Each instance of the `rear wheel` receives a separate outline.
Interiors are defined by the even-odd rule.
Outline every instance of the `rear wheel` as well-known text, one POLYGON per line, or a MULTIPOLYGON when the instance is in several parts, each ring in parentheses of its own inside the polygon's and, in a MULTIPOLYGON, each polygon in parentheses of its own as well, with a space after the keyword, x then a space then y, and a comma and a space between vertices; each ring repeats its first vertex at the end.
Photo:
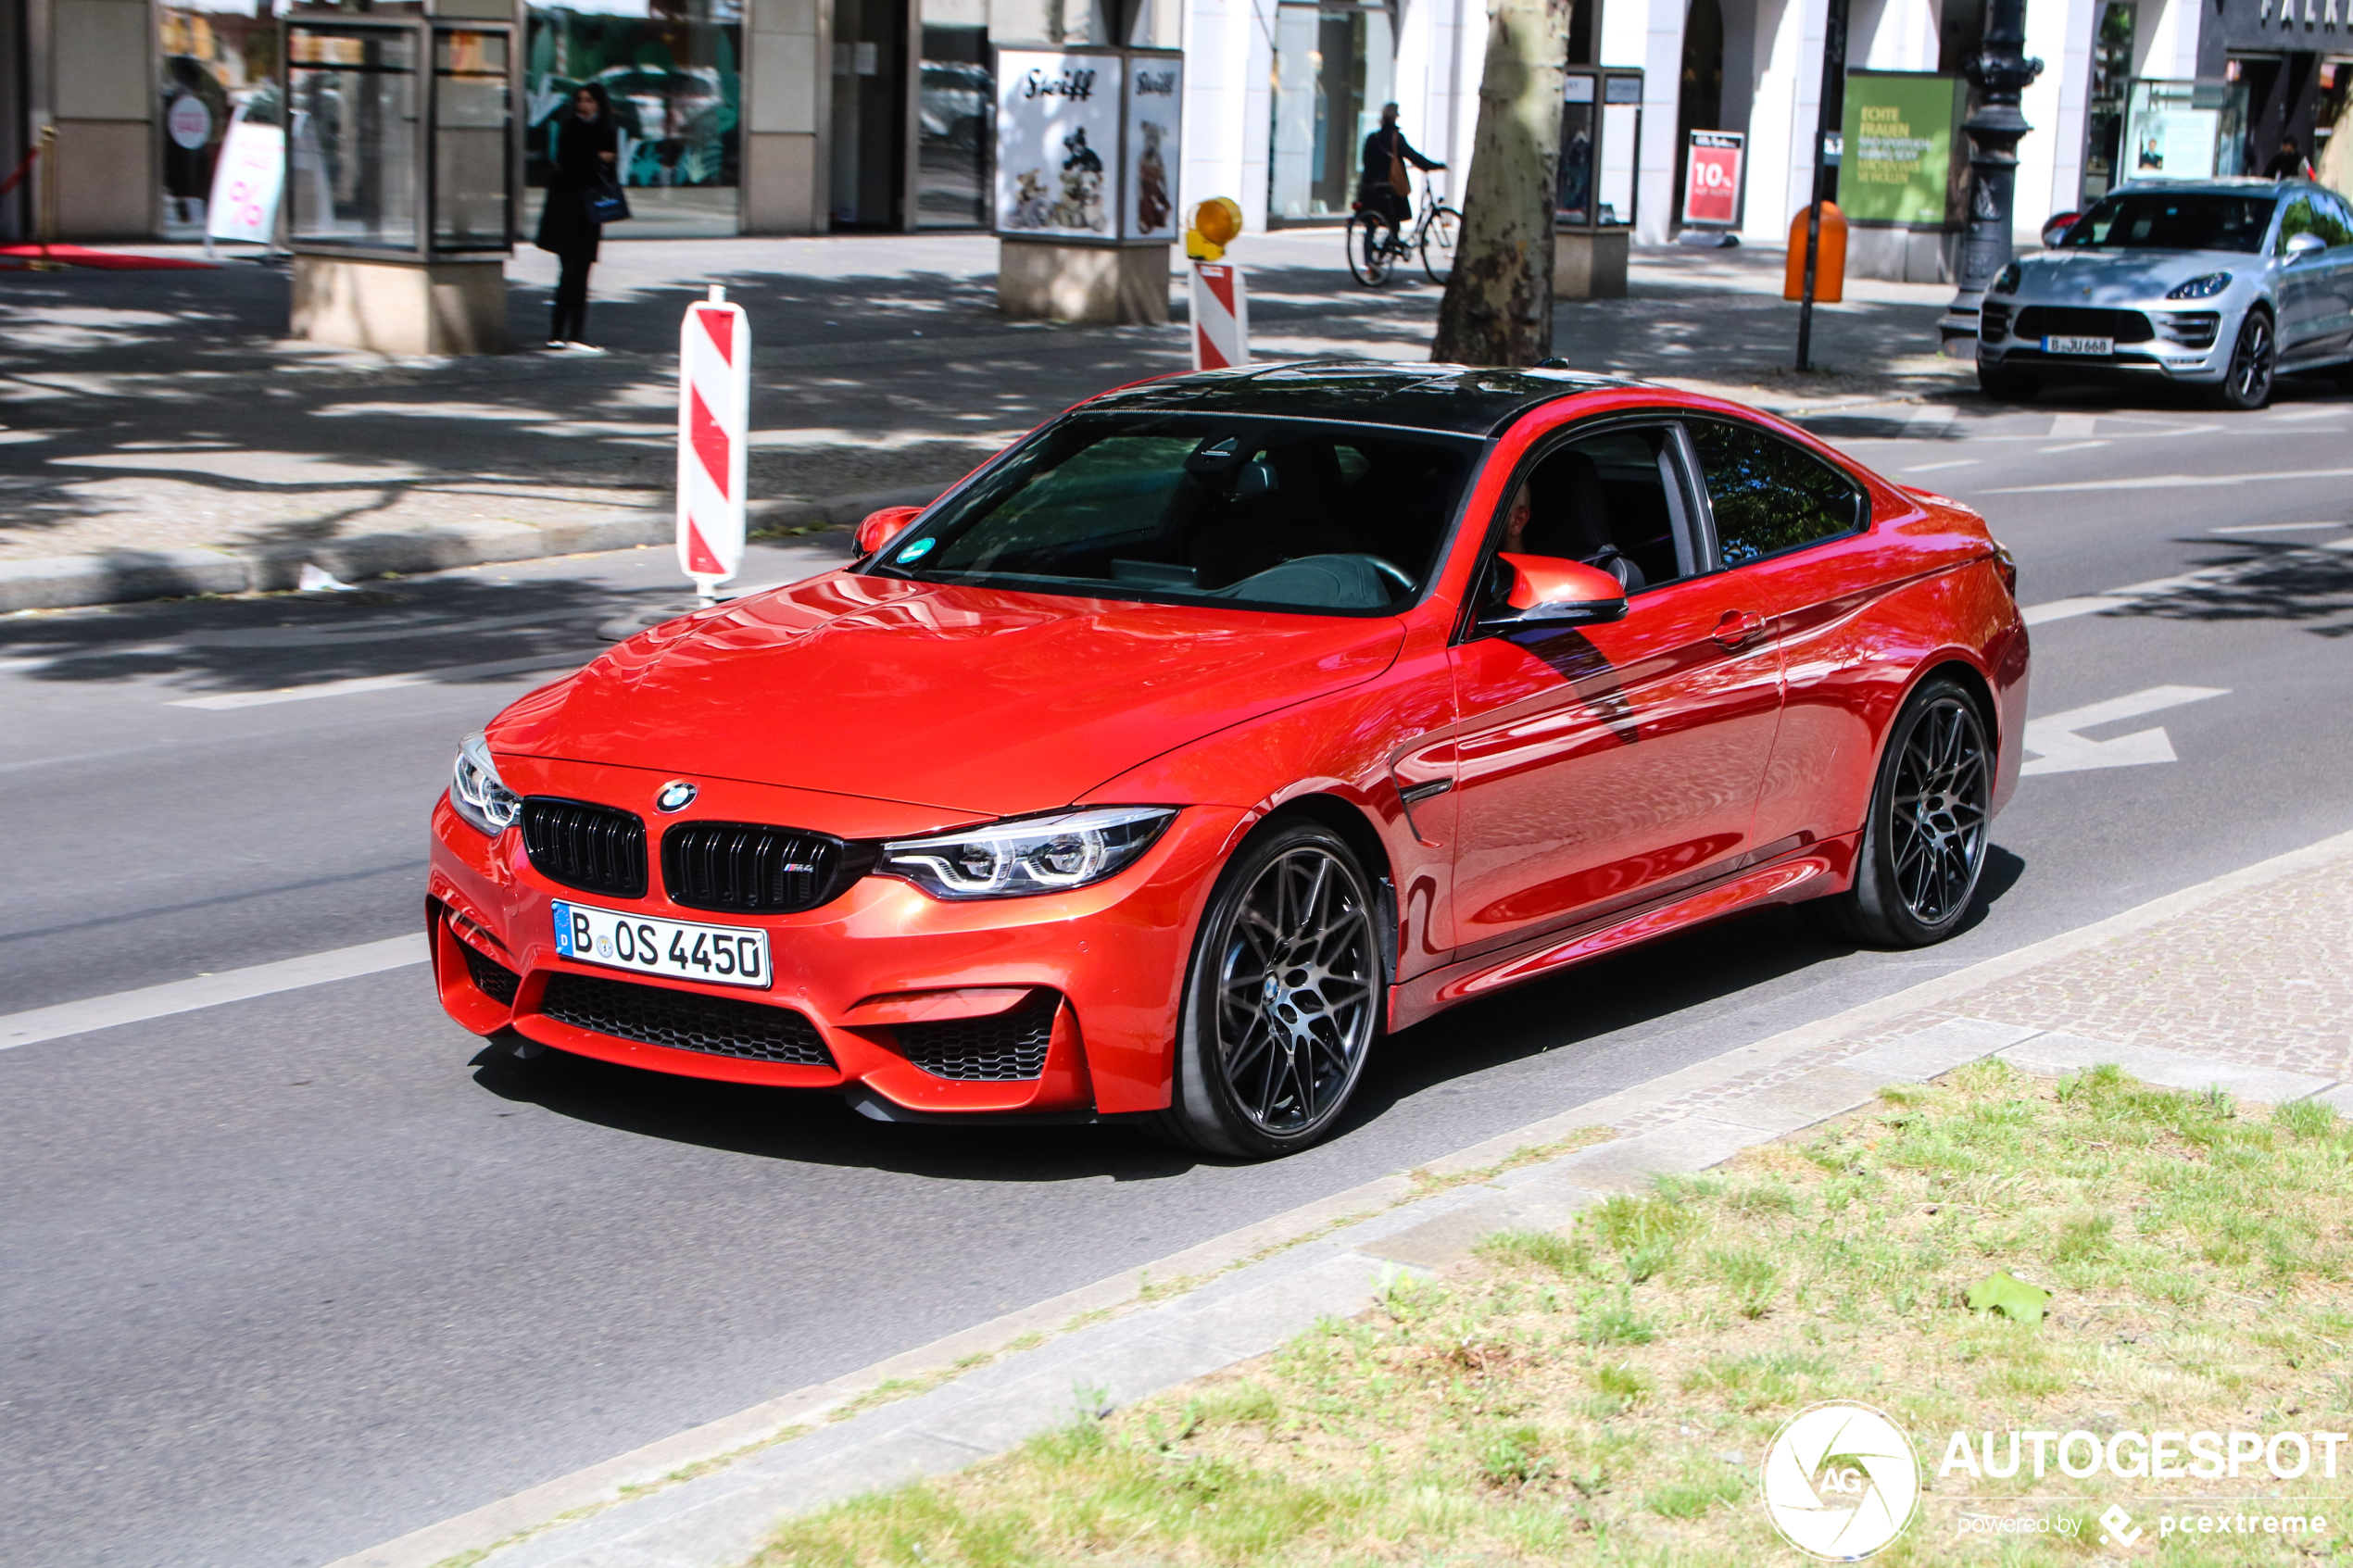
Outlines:
POLYGON ((1248 1159, 1274 1158, 1303 1148, 1329 1135, 1352 1097, 1381 1023, 1383 978, 1371 885, 1344 842, 1321 825, 1295 821, 1262 834, 1245 845, 1218 880, 1195 943, 1179 1027, 1171 1106, 1156 1127, 1168 1140, 1201 1151, 1248 1159))
POLYGON ((2227 409, 2252 410, 2265 407, 2271 398, 2276 368, 2276 344, 2271 320, 2260 310, 2250 309, 2241 324, 2229 369, 2222 383, 2211 392, 2211 398, 2216 407, 2227 409))
POLYGON ((1898 948, 1928 946, 1952 935, 1965 917, 1981 878, 1988 845, 1994 758, 1977 705, 1957 683, 1940 677, 1925 683, 1908 700, 1890 733, 1858 849, 1856 881, 1847 892, 1818 901, 1815 909, 1839 934, 1864 945, 1898 948))
POLYGON ((1383 215, 1369 211, 1360 211, 1353 217, 1346 231, 1348 261, 1353 278, 1361 284, 1370 287, 1381 284, 1389 275, 1393 228, 1383 215))
POLYGON ((1435 209, 1424 232, 1421 259, 1426 273, 1434 283, 1444 284, 1450 280, 1461 232, 1461 215, 1451 207, 1440 207, 1435 209))

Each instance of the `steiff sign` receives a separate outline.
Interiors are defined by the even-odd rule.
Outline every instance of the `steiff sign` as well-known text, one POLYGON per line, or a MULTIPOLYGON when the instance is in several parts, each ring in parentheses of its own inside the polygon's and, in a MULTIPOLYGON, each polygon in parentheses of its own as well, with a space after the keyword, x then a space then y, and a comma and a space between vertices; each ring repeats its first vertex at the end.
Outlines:
POLYGON ((1931 227, 1946 224, 1953 213, 1966 86, 1958 77, 1857 70, 1847 76, 1843 121, 1843 154, 1838 178, 1837 205, 1851 221, 1931 227))

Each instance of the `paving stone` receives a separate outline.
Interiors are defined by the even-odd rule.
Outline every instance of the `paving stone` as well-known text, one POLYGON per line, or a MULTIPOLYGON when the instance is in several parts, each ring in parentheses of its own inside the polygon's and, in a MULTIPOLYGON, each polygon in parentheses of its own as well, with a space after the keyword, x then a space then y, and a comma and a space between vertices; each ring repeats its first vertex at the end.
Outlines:
POLYGON ((1876 1100, 1881 1085, 1890 1080, 1881 1073, 1855 1070, 1850 1062, 1814 1069, 1790 1080, 1718 1102, 1709 1108, 1712 1118, 1776 1134, 1792 1132, 1876 1100))
POLYGON ((1567 1157, 1560 1163, 1566 1177, 1595 1192, 1646 1190, 1658 1173, 1699 1171, 1721 1162, 1744 1148, 1769 1140, 1776 1135, 1755 1127, 1692 1116, 1632 1137, 1615 1140, 1567 1157))
POLYGON ((2331 1086, 2330 1079, 2150 1047, 2120 1044, 2060 1033, 2044 1034, 1999 1053, 2004 1059, 2027 1071, 2048 1074, 2078 1071, 2112 1062, 2144 1082, 2166 1087, 2196 1091, 2217 1085, 2238 1098, 2273 1105, 2311 1096, 2331 1086))
POLYGON ((1840 1065, 1858 1071, 1881 1073, 1898 1080, 1927 1081, 1960 1066, 2016 1045, 2040 1031, 2028 1026, 1973 1018, 1956 1018, 1843 1059, 1840 1065))
POLYGON ((1480 1236, 1501 1230, 1556 1230, 1567 1224, 1579 1210, 1597 1200, 1599 1195, 1588 1189, 1553 1182, 1536 1182, 1483 1196, 1472 1203, 1386 1237, 1360 1244, 1356 1250, 1372 1256, 1437 1270, 1467 1256, 1480 1236))

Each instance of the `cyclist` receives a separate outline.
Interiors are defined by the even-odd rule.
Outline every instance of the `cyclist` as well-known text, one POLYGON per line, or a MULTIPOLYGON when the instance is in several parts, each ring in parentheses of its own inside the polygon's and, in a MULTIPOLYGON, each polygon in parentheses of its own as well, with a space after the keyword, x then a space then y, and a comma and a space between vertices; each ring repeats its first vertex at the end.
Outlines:
POLYGON ((1379 127, 1364 143, 1358 208, 1382 216, 1392 231, 1400 231, 1412 220, 1413 213, 1405 169, 1407 165, 1428 171, 1446 169, 1446 164, 1430 160, 1411 146, 1398 128, 1399 106, 1392 102, 1382 106, 1379 127))

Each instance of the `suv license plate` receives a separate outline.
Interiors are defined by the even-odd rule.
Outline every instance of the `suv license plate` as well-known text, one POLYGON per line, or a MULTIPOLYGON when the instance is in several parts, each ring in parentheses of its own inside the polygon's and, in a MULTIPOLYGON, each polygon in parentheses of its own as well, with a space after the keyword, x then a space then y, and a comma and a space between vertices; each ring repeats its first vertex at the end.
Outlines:
POLYGON ((550 904, 558 954, 577 961, 648 974, 739 986, 767 988, 772 985, 768 934, 763 930, 692 924, 596 909, 561 900, 550 904))
POLYGON ((2045 336, 2042 341, 2045 353, 2058 355, 2107 357, 2114 355, 2114 342, 2113 338, 2077 336, 2045 336))

